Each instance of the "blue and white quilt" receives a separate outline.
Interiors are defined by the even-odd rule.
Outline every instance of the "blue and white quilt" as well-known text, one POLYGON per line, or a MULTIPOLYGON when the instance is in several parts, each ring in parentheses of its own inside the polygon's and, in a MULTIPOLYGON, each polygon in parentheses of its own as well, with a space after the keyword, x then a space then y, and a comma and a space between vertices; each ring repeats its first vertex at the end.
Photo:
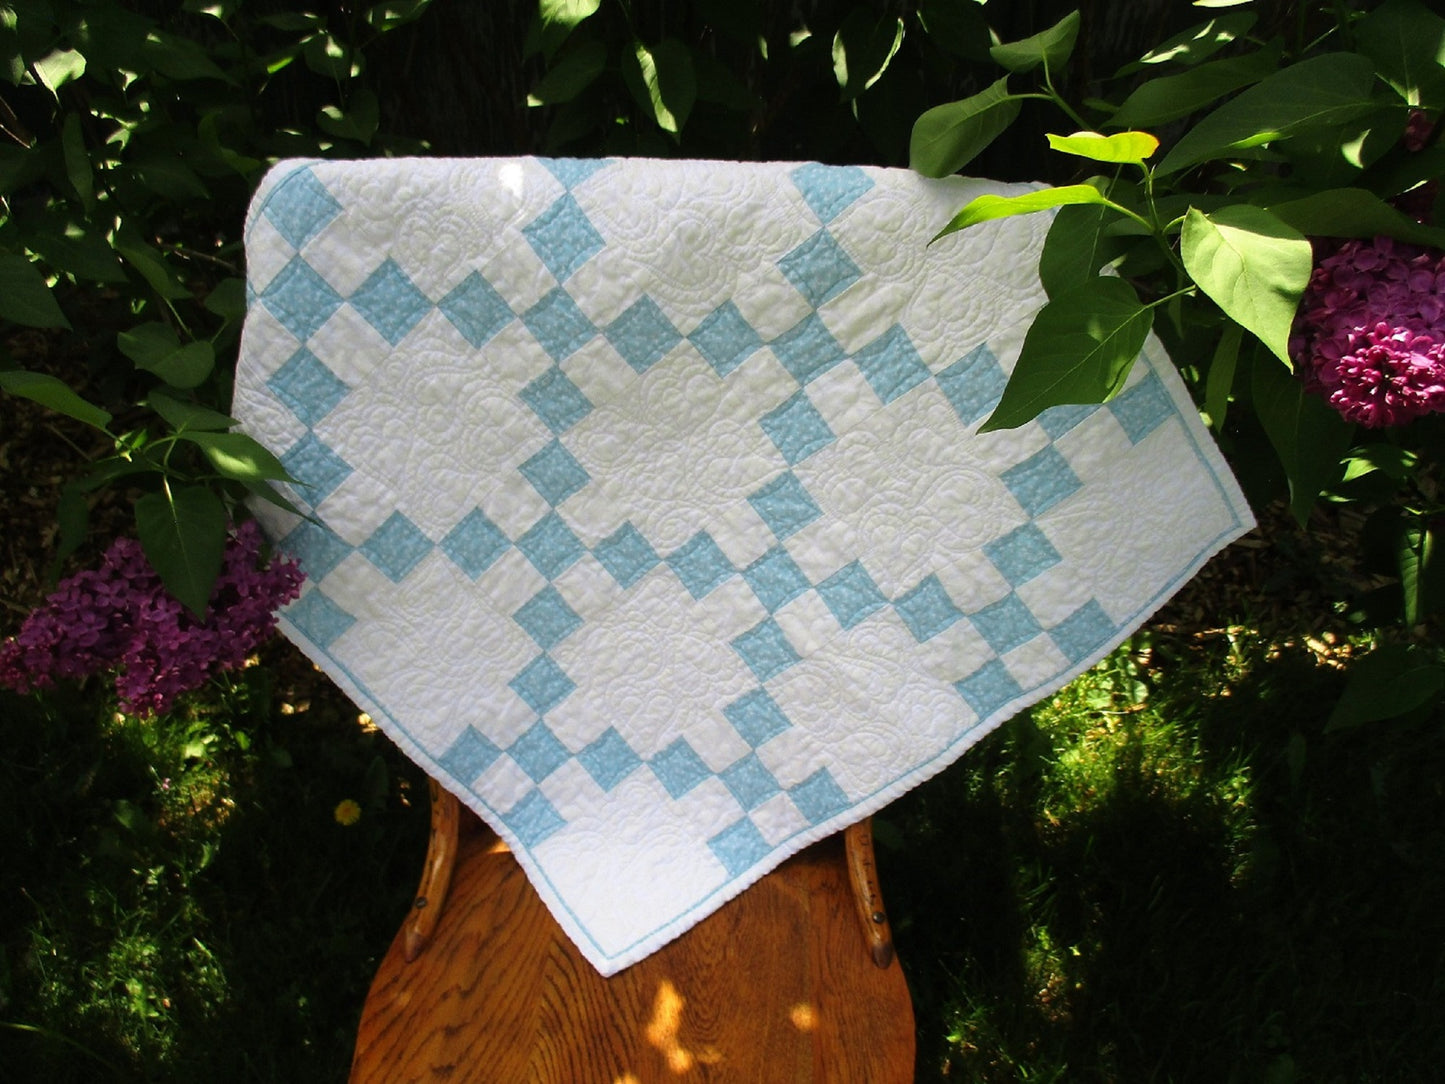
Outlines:
POLYGON ((968 198, 1027 189, 959 178, 934 182, 905 171, 820 165, 534 159, 283 162, 266 177, 247 220, 249 299, 234 413, 302 484, 286 490, 310 519, 258 503, 257 516, 310 577, 281 626, 407 753, 502 834, 562 927, 602 973, 616 972, 678 935, 803 846, 866 816, 951 763, 992 728, 1090 666, 1138 626, 1216 551, 1253 526, 1248 508, 1159 345, 1151 338, 1124 391, 1106 406, 1057 407, 1019 430, 980 435, 1043 296, 1035 271, 1048 216, 998 220, 928 248, 927 241, 968 198))

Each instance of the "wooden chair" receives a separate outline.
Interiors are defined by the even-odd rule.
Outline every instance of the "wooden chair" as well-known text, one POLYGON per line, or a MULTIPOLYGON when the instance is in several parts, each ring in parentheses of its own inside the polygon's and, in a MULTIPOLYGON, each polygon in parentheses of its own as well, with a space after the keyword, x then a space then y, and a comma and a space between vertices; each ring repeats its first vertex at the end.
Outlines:
POLYGON ((381 964, 363 1008, 350 1079, 353 1084, 405 1084, 416 1081, 559 1084, 644 1084, 668 1082, 883 1084, 913 1080, 915 1042, 912 1006, 879 897, 868 821, 797 855, 669 945, 610 978, 603 978, 572 946, 500 839, 433 782, 431 840, 416 905, 381 964))

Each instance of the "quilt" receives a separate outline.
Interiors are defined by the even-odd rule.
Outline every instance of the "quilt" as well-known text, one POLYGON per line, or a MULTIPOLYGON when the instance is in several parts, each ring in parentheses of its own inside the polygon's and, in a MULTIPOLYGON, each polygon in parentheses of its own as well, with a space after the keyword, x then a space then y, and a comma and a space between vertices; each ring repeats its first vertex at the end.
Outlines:
POLYGON ((301 516, 258 501, 255 515, 309 576, 303 595, 282 613, 281 629, 416 761, 499 832, 582 955, 608 975, 654 952, 804 846, 874 812, 946 766, 1001 722, 1087 669, 1130 634, 1216 552, 1253 525, 1248 507, 1159 343, 1150 338, 1121 393, 1105 405, 1055 407, 1017 430, 980 434, 1044 297, 1036 270, 1048 215, 1003 219, 927 245, 968 198, 1030 189, 971 179, 928 180, 903 170, 782 163, 524 159, 283 161, 256 193, 246 228, 249 303, 233 407, 243 429, 276 453, 297 484, 281 487, 301 516))

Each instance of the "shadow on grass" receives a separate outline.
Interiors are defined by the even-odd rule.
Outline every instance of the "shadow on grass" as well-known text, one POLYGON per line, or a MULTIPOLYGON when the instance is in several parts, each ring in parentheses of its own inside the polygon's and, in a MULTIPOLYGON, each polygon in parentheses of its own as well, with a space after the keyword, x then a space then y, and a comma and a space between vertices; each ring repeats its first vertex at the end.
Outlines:
POLYGON ((58 694, 41 701, 0 693, 0 833, 6 841, 0 871, 0 1077, 8 1081, 339 1081, 345 1078, 362 999, 375 968, 411 900, 425 839, 427 819, 425 780, 378 734, 364 732, 339 694, 290 716, 274 715, 268 671, 259 668, 185 717, 118 721, 94 697, 58 694), (361 819, 344 827, 333 816, 338 801, 357 800, 361 819))
POLYGON ((1140 674, 1126 653, 984 741, 959 764, 889 809, 887 819, 906 846, 879 856, 920 1027, 918 1079, 1109 1081, 1391 1081, 1432 1079, 1445 1052, 1445 923, 1438 902, 1445 889, 1445 753, 1438 720, 1326 735, 1323 726, 1340 687, 1339 676, 1296 648, 1230 660, 1231 646, 1155 640, 1153 660, 1171 651, 1177 658, 1140 674), (1143 710, 1130 706, 1129 686, 1142 676, 1150 686, 1143 710))

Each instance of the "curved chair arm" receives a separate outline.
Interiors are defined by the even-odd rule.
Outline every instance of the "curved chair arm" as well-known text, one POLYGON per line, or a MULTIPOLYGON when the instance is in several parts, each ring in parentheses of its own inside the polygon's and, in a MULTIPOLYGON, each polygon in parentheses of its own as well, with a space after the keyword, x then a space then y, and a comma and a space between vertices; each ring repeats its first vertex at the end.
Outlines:
POLYGON ((457 855, 460 812, 458 800, 432 779, 428 779, 431 807, 431 827, 426 859, 418 891, 405 927, 404 958, 409 964, 418 957, 430 939, 439 921, 450 885, 457 855))
POLYGON ((848 871, 858 912, 873 961, 880 968, 887 968, 895 956, 890 927, 883 904, 872 839, 871 817, 847 827, 844 834, 848 871))

